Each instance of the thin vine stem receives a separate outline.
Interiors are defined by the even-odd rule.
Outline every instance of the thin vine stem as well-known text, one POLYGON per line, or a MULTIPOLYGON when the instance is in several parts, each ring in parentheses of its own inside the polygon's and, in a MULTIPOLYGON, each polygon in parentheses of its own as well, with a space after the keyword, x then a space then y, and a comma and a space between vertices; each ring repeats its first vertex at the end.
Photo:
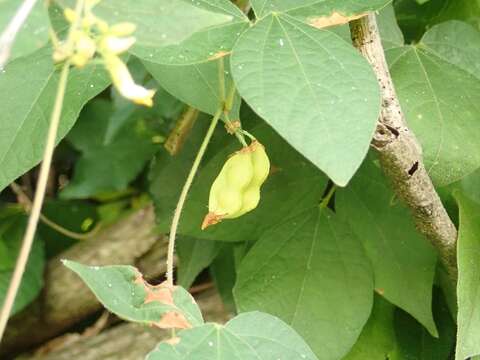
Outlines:
MULTIPOLYGON (((55 222, 51 220, 46 216, 40 212, 39 218, 43 223, 59 233, 66 236, 76 240, 86 240, 91 238, 97 234, 102 227, 101 223, 97 223, 97 224, 93 229, 88 232, 82 233, 78 233, 67 229, 55 222)), ((10 186, 13 192, 17 195, 18 203, 22 205, 24 211, 30 215, 32 207, 32 202, 25 192, 22 189, 19 185, 14 182, 10 184, 10 186)))
MULTIPOLYGON (((0 313, 0 343, 2 340, 5 330, 26 266, 31 249, 41 213, 41 210, 45 196, 49 173, 52 161, 58 129, 60 121, 71 62, 68 60, 63 63, 60 75, 54 104, 52 112, 42 161, 37 182, 36 190, 27 226, 11 280, 0 313)), ((85 4, 85 0, 77 0, 75 11, 77 18, 70 28, 67 37, 67 43, 72 43, 74 32, 79 26, 81 17, 85 4)))
POLYGON ((70 65, 69 61, 64 63, 61 72, 56 97, 51 117, 43 159, 40 169, 38 181, 30 215, 20 251, 5 299, 0 315, 0 342, 3 337, 7 322, 14 303, 28 259, 29 254, 32 246, 40 215, 45 195, 49 172, 52 160, 58 128, 60 120, 67 83, 70 65))
POLYGON ((322 200, 320 204, 320 208, 326 208, 330 202, 331 199, 335 192, 337 188, 337 186, 336 185, 332 185, 332 186, 325 197, 322 200))
POLYGON ((15 14, 8 24, 3 32, 0 37, 0 71, 4 67, 8 60, 10 56, 12 47, 15 39, 18 33, 27 19, 37 1, 38 0, 25 0, 20 6, 15 14))
POLYGON ((235 85, 233 84, 227 96, 226 90, 225 77, 225 68, 224 59, 222 56, 218 61, 218 71, 219 89, 220 101, 222 105, 223 109, 223 115, 222 120, 225 124, 228 131, 229 128, 243 146, 248 146, 242 133, 241 124, 239 119, 238 121, 241 125, 237 128, 235 127, 229 116, 230 111, 232 110, 233 104, 234 99, 236 91, 235 85))
POLYGON ((167 257, 167 273, 166 271, 167 282, 170 286, 174 284, 173 273, 174 264, 173 264, 175 248, 175 240, 181 214, 190 188, 206 150, 223 111, 222 107, 217 110, 217 111, 213 117, 203 141, 200 147, 182 190, 176 207, 172 221, 169 235, 169 239, 167 257))

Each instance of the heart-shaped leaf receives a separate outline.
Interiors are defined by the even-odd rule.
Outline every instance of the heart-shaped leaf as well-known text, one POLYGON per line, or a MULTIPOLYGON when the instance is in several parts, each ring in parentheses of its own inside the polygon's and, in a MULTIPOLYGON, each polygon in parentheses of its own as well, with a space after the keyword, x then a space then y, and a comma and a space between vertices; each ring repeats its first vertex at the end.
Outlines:
MULTIPOLYGON (((52 60, 51 48, 45 47, 27 56, 18 58, 10 62, 4 70, 0 72, 0 108, 2 112, 0 116, 0 190, 39 162, 42 158, 49 121, 57 89, 60 72, 55 69, 52 60)), ((72 69, 69 76, 58 133, 57 141, 63 138, 73 125, 85 103, 100 92, 110 83, 110 79, 102 65, 89 65, 82 69, 72 69)))
POLYGON ((347 224, 330 211, 317 206, 309 210, 289 218, 265 233, 252 248, 241 262, 234 293, 239 311, 257 310, 265 311, 279 317, 296 330, 310 346, 319 359, 339 359, 347 353, 355 342, 370 315, 373 301, 373 276, 369 261, 364 252, 360 242, 353 234, 347 224))
POLYGON ((388 4, 392 0, 364 0, 360 1, 352 0, 251 0, 256 16, 261 18, 273 12, 282 12, 303 19, 314 26, 322 27, 347 23, 350 19, 363 14, 369 11, 379 10, 388 4))
POLYGON ((338 214, 346 219, 362 243, 374 269, 376 291, 390 301, 411 314, 434 335, 438 335, 433 318, 431 306, 432 300, 432 290, 437 258, 434 250, 424 237, 418 233, 410 213, 400 201, 392 202, 394 195, 380 169, 376 164, 374 156, 369 156, 347 188, 338 192, 336 199, 336 210, 338 214))
POLYGON ((192 296, 184 288, 177 286, 171 286, 165 283, 155 286, 150 285, 144 281, 141 274, 136 268, 129 266, 87 266, 71 261, 63 260, 64 265, 79 275, 99 300, 109 311, 126 320, 143 323, 163 328, 190 328, 203 324, 203 319, 200 311, 192 296))
POLYGON ((441 186, 449 184, 461 179, 480 167, 480 124, 477 115, 480 111, 480 78, 476 62, 480 45, 480 37, 473 28, 463 27, 462 35, 470 43, 467 47, 452 34, 453 27, 458 26, 451 23, 440 27, 435 27, 425 34, 423 41, 416 45, 392 49, 387 52, 390 68, 398 95, 408 123, 420 141, 423 148, 423 155, 426 167, 435 184, 441 186), (451 50, 458 46, 462 48, 458 50, 451 50))
POLYGON ((264 313, 255 312, 241 314, 231 320, 224 326, 213 324, 207 324, 200 327, 181 331, 177 337, 161 344, 147 356, 146 360, 189 360, 206 359, 229 360, 270 360, 274 359, 303 360, 318 360, 308 346, 294 330, 278 318, 264 313))
POLYGON ((380 95, 377 81, 368 62, 349 44, 331 32, 314 28, 285 15, 269 15, 258 22, 241 36, 233 51, 231 62, 232 73, 240 94, 259 115, 263 118, 283 137, 303 155, 321 169, 338 185, 345 186, 358 168, 366 155, 380 110, 380 95))
POLYGON ((214 60, 229 54, 234 44, 239 36, 249 25, 249 20, 242 11, 229 0, 196 0, 194 4, 205 9, 232 19, 220 24, 201 29, 179 43, 161 47, 142 47, 136 46, 132 51, 136 56, 154 63, 166 65, 191 65, 214 60))

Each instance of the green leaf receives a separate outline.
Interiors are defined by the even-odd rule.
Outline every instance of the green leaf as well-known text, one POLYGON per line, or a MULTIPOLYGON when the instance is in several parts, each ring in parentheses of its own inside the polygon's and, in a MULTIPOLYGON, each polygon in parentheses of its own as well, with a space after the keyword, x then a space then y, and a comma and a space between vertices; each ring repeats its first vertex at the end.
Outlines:
POLYGON ((350 0, 252 0, 251 3, 257 17, 263 17, 273 12, 285 12, 293 16, 307 17, 310 22, 319 17, 328 17, 335 13, 345 16, 349 16, 364 13, 368 11, 379 10, 390 2, 390 0, 366 0, 362 1, 350 0))
MULTIPOLYGON (((256 240, 266 229, 288 217, 318 203, 323 193, 326 183, 325 177, 313 166, 304 159, 264 123, 252 128, 246 127, 265 147, 274 170, 262 187, 261 200, 257 208, 237 219, 223 221, 202 231, 200 226, 206 214, 210 187, 229 155, 238 150, 241 146, 230 136, 228 146, 217 147, 212 144, 202 167, 196 179, 186 202, 179 228, 180 234, 201 239, 232 241, 256 240)), ((180 191, 192 162, 187 158, 194 156, 199 147, 188 145, 184 150, 186 159, 171 158, 163 154, 159 155, 150 175, 152 182, 150 188, 154 198, 160 231, 168 231, 172 214, 177 202, 180 191)), ((204 130, 196 132, 195 127, 191 135, 197 134, 198 141, 203 138, 204 130)), ((220 129, 222 138, 226 136, 223 129, 220 129)))
POLYGON ((149 48, 135 47, 132 52, 137 56, 154 63, 169 65, 190 65, 205 62, 225 56, 230 52, 234 44, 242 32, 249 27, 249 20, 240 9, 228 0, 198 0, 193 3, 198 6, 210 11, 219 13, 231 18, 231 20, 218 25, 207 27, 196 32, 191 36, 179 43, 163 47, 147 47, 149 48))
MULTIPOLYGON (((159 84, 167 91, 174 96, 191 106, 201 111, 212 115, 216 113, 220 106, 221 101, 219 75, 219 60, 189 65, 165 65, 143 60, 145 66, 159 84)), ((232 88, 233 82, 229 70, 229 57, 223 59, 225 71, 224 77, 226 93, 232 88)), ((236 95, 230 117, 232 119, 238 119, 240 106, 240 98, 236 95)))
POLYGON ((428 50, 444 60, 457 66, 460 68, 469 72, 480 79, 480 64, 478 60, 480 57, 480 32, 469 24, 459 21, 449 21, 435 26, 428 30, 422 39, 421 42, 428 50))
MULTIPOLYGON (((134 34, 137 40, 132 50, 133 53, 139 52, 143 53, 152 52, 160 47, 180 42, 196 32, 210 26, 219 25, 231 21, 232 16, 217 12, 209 11, 197 5, 197 1, 172 0, 159 4, 157 0, 144 0, 133 3, 129 0, 103 0, 92 10, 96 16, 106 21, 111 25, 123 22, 130 22, 135 24, 137 28, 134 34)), ((62 4, 74 8, 75 0, 61 0, 62 4)))
POLYGON ((208 267, 212 262, 219 252, 221 248, 221 243, 203 240, 187 237, 180 237, 176 242, 177 253, 179 258, 178 273, 178 284, 186 289, 190 288, 194 281, 201 271, 208 267))
MULTIPOLYGON (((16 36, 12 47, 9 59, 7 63, 12 61, 16 58, 27 55, 37 50, 42 47, 48 42, 49 34, 49 20, 46 5, 43 1, 38 1, 33 7, 25 22, 16 36)), ((23 0, 0 0, 0 31, 3 32, 22 4, 23 0)))
POLYGON ((322 170, 336 183, 342 186, 346 185, 360 165, 368 150, 370 142, 380 110, 380 99, 377 81, 368 62, 349 44, 331 32, 313 28, 288 16, 280 15, 271 15, 258 22, 241 36, 233 51, 231 62, 232 73, 240 94, 252 108, 298 151, 322 170))
POLYGON ((309 359, 313 360, 317 358, 310 348, 294 329, 289 326, 279 318, 268 314, 256 311, 241 314, 232 319, 226 324, 226 328, 254 348, 259 359, 275 359, 281 357, 287 359, 309 359))
POLYGON ((480 169, 473 173, 463 179, 460 184, 460 188, 465 196, 471 199, 480 204, 480 169))
POLYGON ((379 29, 384 50, 387 50, 391 48, 399 47, 404 45, 404 37, 402 32, 397 22, 393 5, 388 5, 379 12, 377 19, 379 29))
POLYGON ((155 134, 149 121, 138 115, 133 114, 134 118, 123 126, 109 144, 105 144, 105 139, 113 112, 112 103, 106 100, 98 99, 87 105, 75 127, 70 132, 67 138, 74 147, 82 153, 80 159, 76 162, 73 179, 61 192, 61 197, 66 199, 90 197, 103 192, 124 190, 128 185, 140 172, 144 167, 146 163, 158 150, 160 145, 154 143, 152 139, 155 134))
MULTIPOLYGON (((8 287, 12 277, 16 259, 18 255, 26 226, 27 218, 23 213, 18 210, 11 211, 8 209, 2 209, 0 216, 0 251, 7 260, 0 265, 0 303, 3 304, 8 287)), ((22 280, 12 309, 11 316, 17 313, 24 308, 38 296, 43 286, 43 270, 45 265, 43 244, 37 234, 34 240, 33 244, 22 280)))
MULTIPOLYGON (((437 15, 434 20, 436 24, 437 23, 449 20, 460 20, 465 21, 473 25, 476 29, 480 30, 480 2, 477 0, 445 0, 440 3, 441 9, 437 15)), ((433 1, 432 3, 438 3, 433 1)))
POLYGON ((317 358, 297 333, 286 324, 274 316, 257 312, 253 312, 240 315, 231 320, 224 326, 213 324, 209 324, 179 332, 179 337, 173 344, 161 343, 147 356, 146 360, 181 360, 211 359, 224 360, 248 360, 297 359, 316 360, 317 358))
POLYGON ((224 245, 210 266, 210 275, 221 298, 225 308, 232 313, 236 313, 236 308, 233 294, 233 290, 236 280, 236 270, 237 266, 234 255, 234 250, 237 245, 236 243, 231 243, 233 244, 224 245))
POLYGON ((456 351, 456 359, 461 360, 476 355, 480 355, 480 343, 478 340, 480 336, 480 314, 478 305, 480 300, 480 285, 478 280, 480 276, 480 264, 478 260, 480 253, 480 204, 473 202, 465 196, 460 193, 456 193, 457 202, 459 206, 460 220, 458 242, 458 255, 457 253, 459 275, 457 287, 458 305, 458 312, 457 319, 458 329, 456 351))
MULTIPOLYGON (((93 229, 97 216, 97 207, 92 203, 84 201, 66 201, 55 199, 51 199, 46 201, 42 208, 42 213, 48 218, 64 228, 77 233, 85 233, 93 229), (85 227, 86 224, 91 226, 85 227)), ((49 226, 39 223, 38 232, 41 238, 44 239, 46 256, 50 258, 60 253, 70 246, 78 242, 78 241, 60 233, 49 226)))
POLYGON ((395 307, 391 304, 379 296, 375 296, 374 306, 371 315, 355 345, 343 360, 381 360, 390 359, 389 354, 395 347, 396 340, 393 325, 394 313, 395 307))
POLYGON ((138 322, 163 328, 185 328, 199 326, 204 322, 198 306, 191 295, 184 288, 177 286, 172 287, 164 283, 156 286, 152 286, 145 282, 137 269, 130 266, 87 266, 71 261, 63 260, 64 265, 79 275, 103 305, 111 312, 128 321, 138 322))
POLYGON ((409 46, 388 51, 389 64, 397 92, 408 123, 419 140, 423 148, 423 155, 426 167, 435 184, 441 186, 457 181, 480 167, 480 142, 477 141, 480 136, 480 124, 477 120, 477 115, 480 111, 480 83, 479 79, 451 62, 448 62, 424 45, 409 46))
MULTIPOLYGON (((28 56, 19 58, 9 63, 3 72, 0 72, 0 106, 2 113, 0 120, 0 190, 38 163, 42 157, 51 112, 56 94, 59 77, 59 73, 53 66, 50 48, 43 48, 28 56)), ((104 89, 110 82, 109 78, 102 66, 90 65, 82 69, 72 69, 69 76, 57 141, 63 138, 73 125, 85 103, 104 89)))
POLYGON ((312 348, 319 359, 339 359, 347 353, 358 337, 370 314, 373 301, 373 277, 370 265, 359 241, 353 234, 346 223, 342 221, 328 209, 321 209, 317 207, 286 219, 280 224, 273 227, 260 238, 241 263, 234 292, 239 311, 261 310, 279 317, 294 328, 312 348))
POLYGON ((411 314, 423 324, 434 336, 438 335, 433 319, 431 307, 432 297, 432 289, 437 259, 433 249, 424 237, 418 233, 410 213, 395 197, 379 167, 375 164, 373 156, 369 156, 360 170, 346 189, 338 191, 336 199, 336 209, 338 214, 347 220, 355 233, 362 243, 374 269, 376 291, 393 303, 411 314))
POLYGON ((393 359, 438 360, 450 360, 455 340, 455 325, 450 315, 447 305, 444 300, 441 293, 437 291, 433 304, 435 315, 435 319, 438 325, 439 333, 439 338, 432 337, 422 326, 406 313, 398 309, 395 313, 395 330, 397 342, 396 353, 393 359))
MULTIPOLYGON (((145 87, 151 89, 157 89, 153 99, 153 107, 149 108, 144 107, 140 107, 128 100, 124 98, 112 87, 113 106, 114 105, 113 112, 109 119, 103 143, 109 146, 121 130, 130 122, 134 122, 140 118, 144 118, 148 120, 155 119, 156 125, 165 124, 170 124, 180 116, 185 107, 185 104, 165 91, 155 80, 151 79, 145 83, 145 87)), ((139 79, 137 83, 143 83, 144 77, 149 75, 139 59, 133 58, 134 61, 129 62, 130 71, 132 71, 132 64, 137 67, 139 63, 144 71, 143 78, 139 79)))

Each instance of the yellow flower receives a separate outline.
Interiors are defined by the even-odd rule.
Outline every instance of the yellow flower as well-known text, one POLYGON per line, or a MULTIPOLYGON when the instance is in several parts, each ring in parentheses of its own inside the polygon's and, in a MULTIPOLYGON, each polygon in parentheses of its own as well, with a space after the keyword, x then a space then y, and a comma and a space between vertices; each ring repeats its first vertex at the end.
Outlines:
POLYGON ((111 76, 114 85, 121 95, 137 104, 143 105, 151 107, 153 104, 153 97, 156 91, 152 89, 147 89, 135 83, 127 67, 118 56, 109 54, 104 54, 105 65, 111 76))
POLYGON ((74 65, 80 68, 86 65, 90 59, 94 57, 96 50, 96 46, 95 41, 82 31, 78 31, 74 33, 74 54, 71 56, 71 60, 74 65))
POLYGON ((76 20, 77 16, 74 10, 70 8, 65 8, 64 11, 64 15, 68 22, 70 23, 74 23, 76 20))
POLYGON ((123 23, 118 23, 111 26, 109 30, 109 34, 116 36, 127 36, 132 34, 136 29, 136 25, 132 23, 126 22, 121 22, 123 23))

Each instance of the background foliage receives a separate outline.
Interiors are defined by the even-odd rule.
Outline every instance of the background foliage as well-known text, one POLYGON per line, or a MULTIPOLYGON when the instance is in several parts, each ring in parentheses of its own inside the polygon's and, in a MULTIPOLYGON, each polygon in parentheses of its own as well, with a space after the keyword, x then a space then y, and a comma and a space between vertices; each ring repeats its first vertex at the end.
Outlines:
MULTIPOLYGON (((88 233, 98 224, 106 226, 153 202, 159 234, 167 232, 182 187, 212 115, 218 110, 223 96, 236 86, 233 105, 222 117, 237 120, 265 146, 272 165, 258 208, 238 219, 226 221, 202 231, 199 227, 206 213, 210 186, 228 157, 241 145, 220 126, 216 129, 183 211, 177 244, 179 293, 173 304, 143 304, 148 291, 133 281, 137 271, 129 267, 94 268, 71 262, 65 264, 79 275, 108 309, 124 319, 150 324, 170 311, 180 312, 194 328, 179 331, 180 347, 161 343, 147 359, 196 359, 222 353, 224 359, 398 359, 464 359, 480 354, 479 271, 480 225, 480 0, 371 0, 360 2, 348 0, 251 0, 252 10, 246 15, 229 0, 171 0, 160 5, 154 1, 101 0, 94 13, 111 23, 126 21, 137 23, 136 43, 128 55, 128 65, 136 82, 157 90, 152 108, 140 108, 124 100, 112 86, 103 65, 94 63, 70 73, 44 216, 77 233, 88 233), (346 23, 351 16, 377 10, 381 36, 395 86, 408 124, 422 145, 425 164, 447 210, 459 229, 458 250, 459 281, 456 293, 444 282, 444 272, 434 249, 416 229, 408 210, 396 197, 370 145, 381 107, 380 90, 371 66, 351 44, 346 23), (228 309, 238 315, 223 328, 206 323, 185 289, 212 280, 228 309), (178 122, 191 108, 199 109, 178 153, 172 155, 164 146, 178 122), (342 24, 325 28, 326 18, 335 12, 347 18, 342 24), (326 206, 318 206, 335 183, 339 187, 326 206)), ((51 23, 60 34, 65 28, 61 9, 74 3, 61 0, 47 10, 40 1, 20 33, 9 62, 0 74, 0 299, 4 297, 25 224, 25 209, 8 186, 14 179, 32 194, 59 77, 58 65, 54 65, 47 31, 51 23)), ((41 225, 15 305, 14 314, 34 300, 42 290, 44 263, 79 241, 41 225)), ((6 24, 21 1, 0 0, 0 30, 6 24)))

